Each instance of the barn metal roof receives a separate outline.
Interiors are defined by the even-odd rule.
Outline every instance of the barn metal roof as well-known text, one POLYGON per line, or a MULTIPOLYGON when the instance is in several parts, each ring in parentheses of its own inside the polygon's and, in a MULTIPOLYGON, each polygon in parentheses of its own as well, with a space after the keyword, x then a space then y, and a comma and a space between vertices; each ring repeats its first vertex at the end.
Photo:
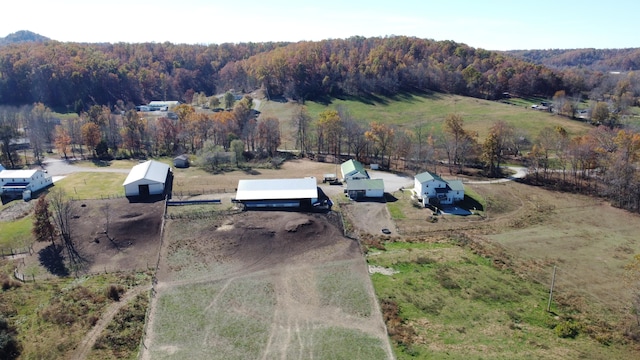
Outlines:
POLYGON ((9 178, 30 178, 34 175, 41 170, 33 169, 31 170, 4 170, 0 172, 0 178, 8 179, 9 178))
POLYGON ((349 175, 354 174, 358 172, 364 175, 368 174, 367 173, 362 163, 352 159, 349 160, 341 164, 341 172, 342 170, 343 177, 349 175))
POLYGON ((451 190, 456 191, 464 191, 464 186, 462 181, 460 180, 452 180, 447 182, 451 190))
POLYGON ((421 183, 423 183, 434 180, 447 183, 446 182, 446 181, 441 178, 441 177, 428 171, 415 175, 415 179, 416 179, 421 183))
POLYGON ((239 180, 237 189, 236 200, 242 201, 245 200, 265 200, 288 199, 314 199, 318 198, 318 192, 316 179, 312 177, 306 178, 282 179, 261 179, 239 180))
POLYGON ((355 180, 351 180, 347 182, 347 190, 355 191, 360 190, 384 190, 384 183, 383 179, 357 179, 355 180))
POLYGON ((123 185, 127 185, 143 179, 145 179, 160 183, 165 183, 169 169, 169 165, 156 161, 150 160, 143 163, 134 166, 129 173, 123 184, 123 185))

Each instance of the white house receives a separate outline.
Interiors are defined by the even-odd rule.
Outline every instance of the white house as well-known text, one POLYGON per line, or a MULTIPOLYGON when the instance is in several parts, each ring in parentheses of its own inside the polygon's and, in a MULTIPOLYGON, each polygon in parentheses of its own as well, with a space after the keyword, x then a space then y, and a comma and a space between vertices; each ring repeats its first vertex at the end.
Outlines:
POLYGON ((449 205, 464 199, 464 187, 461 181, 459 180, 446 181, 439 176, 429 172, 424 172, 414 176, 414 192, 418 199, 420 199, 425 206, 429 204, 434 205, 449 205))
POLYGON ((0 172, 6 169, 4 167, 1 163, 0 165, 0 172))
POLYGON ((179 105, 181 103, 178 101, 151 101, 147 106, 149 107, 151 111, 167 111, 174 107, 179 105))
POLYGON ((384 184, 383 179, 355 179, 347 182, 346 192, 351 199, 372 198, 382 198, 384 195, 384 184))
POLYGON ((41 170, 36 169, 30 170, 5 170, 0 171, 0 196, 19 197, 24 196, 26 191, 33 193, 43 189, 53 184, 52 177, 48 174, 41 170))
POLYGON ((358 179, 368 179, 369 176, 363 165, 359 162, 355 160, 351 159, 341 164, 341 169, 342 177, 343 181, 355 180, 358 179))
POLYGON ((151 160, 134 166, 129 173, 123 184, 125 191, 127 197, 137 196, 142 197, 147 197, 151 195, 160 195, 165 194, 168 190, 167 188, 171 179, 170 165, 151 160))

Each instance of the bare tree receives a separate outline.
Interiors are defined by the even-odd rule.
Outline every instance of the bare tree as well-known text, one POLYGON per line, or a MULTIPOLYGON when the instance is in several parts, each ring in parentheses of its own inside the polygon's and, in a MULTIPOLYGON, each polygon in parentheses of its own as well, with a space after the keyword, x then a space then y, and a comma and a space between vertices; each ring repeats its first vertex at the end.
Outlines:
POLYGON ((70 200, 62 189, 54 189, 49 195, 51 198, 50 203, 51 205, 53 218, 56 225, 63 244, 67 252, 68 258, 72 265, 77 265, 81 263, 81 258, 75 247, 71 231, 72 205, 70 200))
POLYGON ((302 106, 294 116, 293 120, 295 125, 296 132, 295 136, 296 142, 296 148, 300 149, 302 155, 309 151, 309 140, 310 134, 309 134, 312 118, 309 114, 305 106, 302 106))

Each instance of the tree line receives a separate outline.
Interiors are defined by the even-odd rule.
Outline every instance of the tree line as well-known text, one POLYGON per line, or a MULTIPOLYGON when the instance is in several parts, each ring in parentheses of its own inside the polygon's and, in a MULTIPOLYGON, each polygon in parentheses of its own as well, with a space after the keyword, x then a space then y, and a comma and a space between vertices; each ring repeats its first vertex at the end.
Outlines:
POLYGON ((28 141, 29 155, 33 163, 40 163, 45 155, 55 149, 62 158, 74 157, 102 159, 170 156, 180 153, 185 153, 197 155, 205 149, 216 147, 223 151, 236 151, 240 159, 245 151, 258 156, 271 157, 275 155, 281 139, 279 118, 265 117, 258 120, 251 97, 245 96, 239 101, 234 101, 228 110, 215 112, 202 112, 187 104, 182 104, 171 110, 178 116, 175 120, 166 117, 146 117, 133 109, 126 110, 121 101, 113 108, 95 105, 79 115, 61 119, 42 103, 20 107, 0 107, 0 162, 11 168, 18 168, 26 164, 26 146, 24 156, 16 145, 16 140, 28 141))

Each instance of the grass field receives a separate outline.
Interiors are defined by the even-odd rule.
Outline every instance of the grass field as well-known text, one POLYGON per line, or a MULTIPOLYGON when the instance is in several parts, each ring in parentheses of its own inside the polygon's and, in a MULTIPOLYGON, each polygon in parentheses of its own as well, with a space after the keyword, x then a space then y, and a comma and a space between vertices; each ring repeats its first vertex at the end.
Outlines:
MULTIPOLYGON (((366 123, 374 121, 397 126, 402 129, 414 129, 418 127, 437 133, 441 132, 445 117, 449 114, 455 113, 462 116, 465 129, 478 133, 481 143, 488 132, 489 127, 496 121, 503 121, 512 125, 520 131, 527 134, 533 140, 544 127, 563 126, 571 136, 583 134, 589 130, 590 126, 585 123, 569 119, 541 111, 531 110, 529 106, 520 106, 453 95, 434 93, 427 95, 407 95, 392 99, 381 98, 379 102, 364 102, 352 100, 341 100, 335 99, 328 105, 312 102, 305 103, 310 113, 315 120, 319 113, 329 108, 334 109, 339 106, 347 108, 352 118, 366 123)), ((286 122, 286 113, 282 113, 281 122, 286 122)))
POLYGON ((112 173, 102 172, 98 173, 88 172, 78 172, 67 176, 63 179, 55 183, 53 189, 62 188, 68 196, 75 199, 96 199, 112 197, 120 197, 124 196, 124 190, 123 183, 127 175, 122 173, 112 173))
POLYGON ((399 359, 467 359, 471 358, 496 359, 548 359, 587 358, 591 359, 632 358, 634 353, 619 344, 604 346, 586 335, 578 334, 576 338, 560 338, 554 329, 570 320, 546 312, 548 289, 543 285, 524 280, 514 273, 497 269, 490 260, 458 246, 453 242, 408 244, 404 243, 386 243, 386 251, 373 253, 368 256, 369 264, 396 270, 394 275, 373 274, 372 278, 377 293, 382 302, 391 302, 397 304, 401 321, 397 326, 387 324, 392 338, 396 341, 396 354, 399 359))
POLYGON ((31 232, 33 220, 31 216, 27 216, 14 221, 0 223, 0 249, 10 249, 23 248, 30 245, 33 241, 31 232))
POLYGON ((631 295, 625 267, 640 250, 638 216, 610 206, 591 197, 555 192, 511 182, 503 184, 466 184, 465 191, 482 210, 468 217, 438 216, 435 222, 429 221, 431 210, 413 207, 410 197, 403 193, 394 194, 398 201, 388 204, 396 223, 403 243, 387 243, 369 248, 369 264, 400 271, 392 276, 373 274, 373 281, 380 301, 394 301, 399 308, 400 330, 389 330, 396 341, 398 358, 463 358, 467 356, 493 359, 562 358, 581 358, 598 359, 635 357, 633 346, 628 346, 623 334, 635 321, 631 309, 631 295), (557 272, 551 315, 545 311, 549 286, 555 265, 557 272), (578 334, 575 339, 558 337, 557 325, 572 327, 578 334), (416 332, 407 341, 405 327, 416 332))

